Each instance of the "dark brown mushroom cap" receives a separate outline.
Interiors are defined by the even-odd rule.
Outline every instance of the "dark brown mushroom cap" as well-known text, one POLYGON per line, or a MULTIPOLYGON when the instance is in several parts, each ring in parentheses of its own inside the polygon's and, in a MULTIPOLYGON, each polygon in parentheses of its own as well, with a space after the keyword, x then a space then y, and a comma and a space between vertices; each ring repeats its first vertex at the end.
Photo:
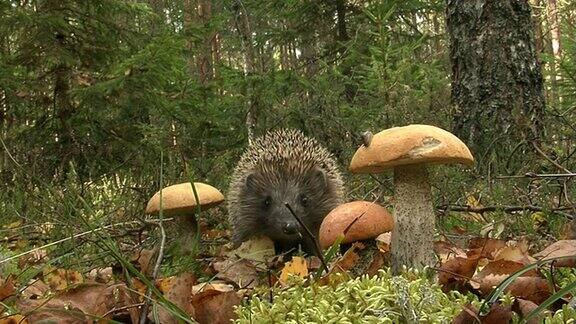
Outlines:
POLYGON ((392 230, 393 226, 393 217, 385 208, 374 202, 362 201, 353 201, 339 206, 334 209, 326 216, 321 225, 319 233, 319 240, 322 248, 326 248, 332 245, 340 235, 344 235, 344 231, 350 226, 342 242, 347 243, 375 238, 380 234, 392 230))
MULTIPOLYGON (((162 189, 163 213, 166 217, 178 214, 189 214, 194 213, 197 209, 197 204, 192 187, 191 183, 187 182, 166 187, 162 189)), ((201 210, 205 210, 217 205, 224 201, 224 196, 219 190, 207 184, 196 182, 194 184, 199 198, 201 210)), ((149 201, 146 208, 146 214, 158 214, 160 210, 160 190, 149 201)))

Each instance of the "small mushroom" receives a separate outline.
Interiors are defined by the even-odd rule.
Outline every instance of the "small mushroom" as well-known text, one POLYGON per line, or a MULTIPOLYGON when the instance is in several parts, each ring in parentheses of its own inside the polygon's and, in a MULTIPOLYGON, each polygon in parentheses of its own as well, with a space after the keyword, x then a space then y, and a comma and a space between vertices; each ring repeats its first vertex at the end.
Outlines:
POLYGON ((365 240, 372 239, 385 232, 392 230, 393 224, 392 216, 385 208, 374 202, 364 201, 354 201, 340 205, 331 211, 324 219, 320 227, 319 234, 319 239, 321 247, 325 249, 334 244, 339 237, 343 236, 342 244, 365 240))
MULTIPOLYGON (((164 217, 174 217, 177 224, 178 231, 180 232, 180 242, 182 245, 182 251, 190 252, 192 247, 187 245, 192 244, 198 226, 195 214, 198 209, 198 204, 196 201, 191 183, 187 182, 166 187, 162 189, 162 209, 164 217)), ((204 211, 221 203, 224 201, 224 196, 219 190, 207 184, 198 182, 194 182, 199 201, 200 210, 204 211)), ((161 208, 160 203, 160 190, 149 200, 146 209, 146 213, 155 215, 159 214, 161 208)))
POLYGON ((393 169, 395 190, 394 203, 394 218, 395 222, 392 234, 391 254, 392 268, 394 274, 400 272, 403 266, 411 268, 421 268, 425 266, 433 266, 435 262, 433 243, 435 224, 435 217, 427 168, 428 164, 441 164, 458 163, 472 166, 475 160, 466 145, 454 135, 437 127, 426 125, 411 125, 403 127, 396 127, 382 131, 374 135, 369 147, 362 145, 356 152, 350 164, 350 170, 354 173, 367 173, 372 174, 381 173, 389 169, 393 169))

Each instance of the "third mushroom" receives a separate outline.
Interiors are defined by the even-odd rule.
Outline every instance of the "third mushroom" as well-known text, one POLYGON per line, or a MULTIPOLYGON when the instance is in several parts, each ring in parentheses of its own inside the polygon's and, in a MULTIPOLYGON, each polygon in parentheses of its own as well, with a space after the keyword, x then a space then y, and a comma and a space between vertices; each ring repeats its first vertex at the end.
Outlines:
POLYGON ((350 164, 350 172, 372 174, 381 173, 392 168, 394 175, 394 227, 392 232, 391 255, 392 269, 394 273, 400 272, 403 266, 410 268, 421 268, 435 265, 433 246, 435 223, 435 217, 427 166, 431 164, 440 164, 459 163, 472 166, 474 162, 473 156, 465 144, 453 134, 434 126, 424 125, 410 125, 408 126, 391 128, 380 132, 374 135, 368 147, 362 145, 356 152, 350 164))

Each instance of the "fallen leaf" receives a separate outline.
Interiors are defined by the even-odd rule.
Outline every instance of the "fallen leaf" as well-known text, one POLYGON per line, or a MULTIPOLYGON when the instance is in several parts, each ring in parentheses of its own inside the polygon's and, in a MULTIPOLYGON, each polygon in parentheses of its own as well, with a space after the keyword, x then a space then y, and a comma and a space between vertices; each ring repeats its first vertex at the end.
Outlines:
POLYGON ((492 305, 492 306, 488 314, 484 316, 480 316, 477 309, 469 303, 462 311, 462 312, 453 319, 452 324, 463 324, 476 323, 480 322, 482 324, 506 324, 510 323, 512 316, 512 310, 508 307, 503 306, 498 304, 492 305))
POLYGON ((377 246, 381 253, 386 253, 390 252, 391 242, 391 232, 386 232, 377 236, 376 239, 377 246))
POLYGON ((280 278, 279 279, 282 284, 287 284, 288 280, 290 276, 297 276, 305 279, 308 275, 308 270, 306 261, 303 257, 294 256, 291 261, 287 262, 281 272, 280 278))
MULTIPOLYGON (((538 307, 538 305, 531 301, 518 298, 514 301, 514 302, 512 306, 512 310, 517 313, 522 317, 520 318, 525 318, 529 313, 538 307)), ((526 323, 529 324, 538 324, 542 320, 541 316, 535 316, 526 323)))
POLYGON ((38 279, 32 279, 22 292, 21 291, 20 297, 27 299, 32 299, 43 298, 46 293, 50 291, 50 287, 42 281, 38 279))
POLYGON ((135 264, 140 271, 150 277, 153 271, 153 267, 155 262, 156 248, 152 249, 144 249, 137 251, 133 254, 131 259, 131 263, 135 264))
MULTIPOLYGON (((165 294, 165 298, 177 306, 190 316, 194 318, 194 309, 190 303, 192 292, 192 288, 197 282, 196 277, 190 273, 182 273, 172 279, 172 283, 169 289, 165 294)), ((162 307, 158 311, 158 316, 161 323, 166 324, 179 323, 178 318, 162 307)))
POLYGON ((500 250, 506 247, 506 241, 498 239, 489 238, 480 238, 472 238, 469 244, 469 249, 472 250, 478 249, 482 252, 480 256, 485 258, 494 259, 494 255, 500 250))
POLYGON ((354 242, 351 247, 347 250, 341 258, 335 263, 334 267, 342 271, 347 271, 353 268, 357 263, 360 258, 357 251, 364 249, 365 245, 360 242, 354 242))
POLYGON ((524 264, 524 265, 532 263, 536 260, 528 254, 528 246, 527 242, 523 241, 508 241, 505 247, 501 249, 494 254, 494 260, 506 260, 518 262, 524 264))
POLYGON ((441 264, 445 262, 449 259, 454 257, 467 258, 466 252, 462 249, 446 241, 435 241, 434 244, 434 249, 435 253, 439 256, 441 264))
POLYGON ((170 289, 170 288, 172 285, 175 277, 169 277, 165 278, 161 278, 156 281, 155 285, 158 289, 158 290, 164 294, 166 294, 170 289))
MULTIPOLYGON (((20 314, 14 314, 16 315, 7 316, 9 317, 0 318, 0 324, 28 324, 28 320, 22 315, 20 314)), ((2 314, 0 314, 0 317, 2 317, 2 314)))
MULTIPOLYGON (((0 301, 2 301, 7 298, 11 296, 15 293, 15 286, 14 281, 15 281, 13 276, 10 276, 6 279, 1 279, 0 277, 0 301)), ((0 306, 0 310, 2 310, 2 306, 0 306)))
MULTIPOLYGON (((94 316, 103 317, 106 319, 112 319, 112 313, 115 309, 135 304, 131 297, 129 291, 124 284, 116 284, 108 286, 100 284, 82 284, 78 286, 57 294, 49 299, 19 299, 16 304, 17 308, 24 314, 29 321, 33 323, 50 320, 59 323, 67 323, 90 322, 94 316)), ((133 321, 138 319, 137 309, 132 309, 133 313, 133 321)))
POLYGON ((518 277, 505 291, 516 297, 531 301, 537 304, 541 304, 543 302, 552 295, 552 292, 548 282, 546 279, 538 277, 518 277))
POLYGON ((213 281, 201 283, 197 284, 192 287, 192 295, 195 295, 201 292, 209 290, 214 290, 222 292, 234 291, 234 287, 226 282, 217 280, 213 280, 213 281))
POLYGON ((109 283, 112 278, 113 272, 112 267, 107 267, 105 268, 99 268, 93 269, 88 273, 87 278, 88 280, 100 283, 109 283))
POLYGON ((457 290, 462 292, 466 291, 466 286, 470 281, 476 269, 477 260, 471 259, 469 258, 455 257, 450 259, 441 265, 439 274, 438 275, 438 280, 444 292, 447 292, 453 290, 457 290))
POLYGON ((77 285, 84 282, 83 276, 77 271, 58 268, 58 269, 47 267, 44 272, 43 281, 48 284, 51 289, 55 291, 61 291, 66 289, 73 285, 77 285))
POLYGON ((231 257, 236 257, 250 260, 258 262, 264 262, 275 255, 274 242, 270 238, 263 236, 251 239, 242 243, 241 246, 234 250, 225 253, 226 256, 231 257))
POLYGON ((575 257, 562 260, 558 260, 554 262, 554 265, 558 267, 576 267, 576 240, 561 240, 552 244, 540 252, 535 254, 534 257, 540 260, 546 260, 558 257, 573 256, 575 257))
MULTIPOLYGON (((497 260, 489 263, 479 272, 475 275, 471 284, 473 288, 479 290, 485 294, 489 293, 499 284, 513 273, 524 267, 523 264, 518 262, 505 260, 497 260)), ((536 277, 540 275, 534 270, 532 270, 525 273, 524 276, 529 276, 536 277)))
POLYGON ((242 300, 235 291, 224 292, 216 290, 207 290, 192 296, 191 303, 195 314, 194 318, 199 324, 207 323, 214 324, 229 323, 236 318, 233 307, 239 305, 242 300))
POLYGON ((494 304, 490 309, 489 313, 485 316, 481 317, 481 323, 492 324, 507 324, 511 322, 512 316, 512 311, 510 306, 505 306, 498 304, 494 304))
POLYGON ((259 285, 259 278, 257 270, 251 261, 244 259, 228 259, 212 263, 214 268, 218 272, 216 276, 221 279, 235 283, 238 287, 245 288, 252 288, 259 285))

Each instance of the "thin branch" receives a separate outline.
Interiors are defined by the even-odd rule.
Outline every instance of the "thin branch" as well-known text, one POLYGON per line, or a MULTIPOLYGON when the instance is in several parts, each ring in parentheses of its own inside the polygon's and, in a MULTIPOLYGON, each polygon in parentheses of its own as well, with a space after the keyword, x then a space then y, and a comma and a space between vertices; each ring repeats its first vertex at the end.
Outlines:
POLYGON ((543 157, 559 169, 569 174, 574 174, 551 158, 534 142, 533 142, 531 143, 535 150, 543 157))
POLYGON ((532 205, 520 206, 508 206, 504 205, 498 206, 493 206, 477 207, 465 205, 444 205, 435 207, 442 212, 455 211, 464 212, 481 213, 499 211, 510 213, 521 211, 532 211, 536 212, 541 211, 549 211, 558 213, 568 218, 573 219, 575 218, 575 216, 562 212, 562 211, 574 209, 576 206, 565 206, 553 208, 544 208, 532 205))
POLYGON ((523 175, 500 176, 495 177, 495 179, 502 179, 523 178, 562 178, 566 177, 568 178, 572 177, 576 177, 576 173, 570 173, 548 174, 537 174, 532 172, 528 172, 523 175))
MULTIPOLYGON (((159 221, 158 225, 160 229, 160 238, 161 236, 158 252, 158 254, 155 265, 152 275, 152 282, 156 282, 155 281, 158 275, 159 271, 163 258, 166 239, 166 235, 165 230, 163 224, 163 190, 162 191, 163 183, 163 151, 161 151, 160 158, 160 200, 159 221)), ((147 299, 143 306, 142 306, 140 319, 139 324, 145 324, 147 320, 148 310, 151 303, 152 287, 148 286, 146 295, 147 299)), ((199 201, 197 197, 195 201, 199 201)))
POLYGON ((321 250, 318 244, 317 238, 314 236, 310 230, 304 223, 300 218, 294 211, 288 203, 285 203, 285 205, 289 210, 294 217, 305 231, 313 243, 313 246, 317 255, 321 262, 324 269, 328 274, 329 270, 324 258, 321 250))

